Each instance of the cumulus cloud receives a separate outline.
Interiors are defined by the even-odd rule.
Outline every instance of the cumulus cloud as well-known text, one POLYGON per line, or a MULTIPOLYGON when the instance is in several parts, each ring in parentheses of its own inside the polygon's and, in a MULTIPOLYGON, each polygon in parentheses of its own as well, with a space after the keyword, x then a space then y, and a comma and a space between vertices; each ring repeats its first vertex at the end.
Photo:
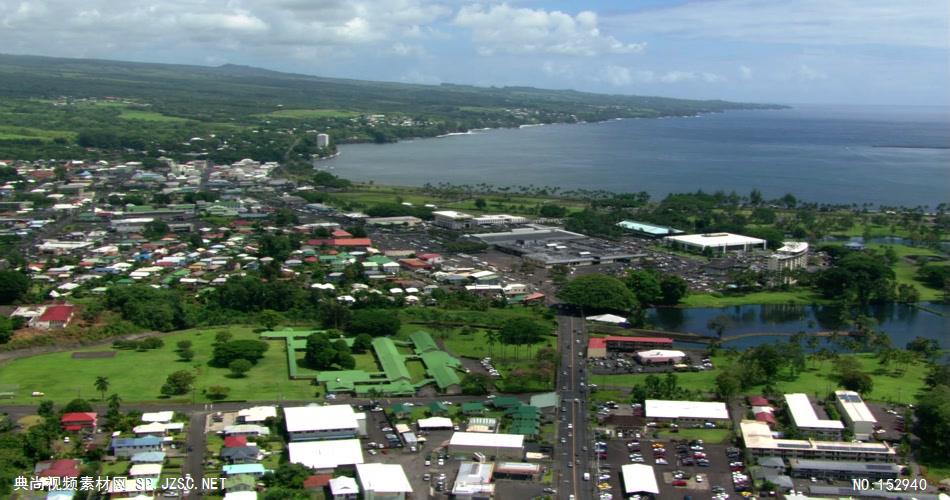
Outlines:
POLYGON ((635 84, 675 84, 687 82, 717 83, 725 81, 724 77, 715 73, 678 70, 674 70, 663 72, 658 72, 651 70, 635 70, 624 66, 609 64, 602 69, 597 77, 592 79, 619 87, 635 84))
POLYGON ((150 3, 130 2, 123 0, 31 0, 18 3, 0 1, 0 46, 27 40, 38 49, 30 52, 72 52, 77 45, 92 50, 110 45, 185 48, 190 46, 221 47, 258 53, 303 49, 310 47, 347 47, 388 43, 392 53, 419 52, 410 45, 393 46, 402 37, 425 37, 425 26, 452 15, 451 9, 433 0, 233 0, 226 2, 197 2, 186 0, 163 0, 150 3))
POLYGON ((739 65, 739 74, 741 79, 746 80, 751 80, 753 77, 753 70, 749 66, 743 65, 739 65))
POLYGON ((618 24, 634 26, 638 32, 669 34, 691 38, 720 38, 751 41, 816 45, 839 45, 874 44, 946 48, 949 44, 947 35, 950 3, 945 0, 917 0, 913 2, 896 2, 892 0, 738 0, 698 1, 694 0, 686 3, 637 12, 617 19, 618 24))
POLYGON ((455 16, 454 23, 458 26, 471 30, 478 52, 484 56, 500 52, 521 54, 530 53, 541 53, 580 56, 594 56, 604 54, 626 54, 642 52, 646 43, 625 43, 610 35, 603 34, 600 29, 597 14, 590 11, 583 11, 573 16, 562 11, 513 7, 503 3, 489 6, 474 4, 462 7, 455 16))

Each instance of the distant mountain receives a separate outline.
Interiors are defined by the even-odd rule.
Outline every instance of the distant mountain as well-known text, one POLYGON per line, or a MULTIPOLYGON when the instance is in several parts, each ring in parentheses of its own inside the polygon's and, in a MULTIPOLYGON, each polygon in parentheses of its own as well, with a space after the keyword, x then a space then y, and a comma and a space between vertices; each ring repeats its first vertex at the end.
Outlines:
POLYGON ((521 109, 541 111, 550 120, 561 121, 558 117, 570 116, 577 120, 598 120, 616 117, 685 115, 734 109, 775 108, 779 106, 708 100, 690 100, 653 97, 597 94, 567 90, 549 90, 526 87, 481 87, 454 84, 426 85, 329 78, 280 72, 248 66, 229 64, 215 67, 131 62, 91 59, 74 59, 0 54, 0 97, 15 98, 102 97, 111 96, 143 100, 162 113, 205 120, 237 117, 283 109, 333 109, 369 113, 406 113, 450 116, 461 111, 478 112, 487 109, 521 109))

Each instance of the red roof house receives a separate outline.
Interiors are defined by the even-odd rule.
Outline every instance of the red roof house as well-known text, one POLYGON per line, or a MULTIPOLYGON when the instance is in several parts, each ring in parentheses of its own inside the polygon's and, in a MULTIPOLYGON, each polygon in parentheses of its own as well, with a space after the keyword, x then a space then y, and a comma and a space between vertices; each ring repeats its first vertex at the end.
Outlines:
POLYGON ((78 478, 80 474, 80 464, 79 460, 67 459, 60 459, 58 460, 50 460, 38 462, 35 466, 34 471, 34 476, 39 477, 74 478, 78 478))
POLYGON ((61 425, 64 430, 73 432, 87 429, 94 430, 97 423, 97 414, 94 412, 73 412, 71 413, 65 413, 61 418, 61 425))
POLYGON ((755 414, 755 420, 760 422, 764 422, 773 427, 776 423, 776 420, 773 414, 769 412, 763 412, 759 412, 755 414))
POLYGON ((330 481, 333 476, 329 474, 314 474, 304 480, 303 484, 304 490, 319 490, 324 488, 328 486, 330 481))
POLYGON ((33 326, 42 329, 58 329, 65 328, 70 322, 74 312, 74 306, 67 304, 62 305, 53 305, 46 308, 42 315, 36 318, 33 326))
POLYGON ((751 406, 770 406, 768 399, 762 396, 749 396, 748 401, 751 406))
POLYGON ((224 447, 228 448, 237 447, 242 447, 247 446, 248 442, 246 436, 229 436, 224 438, 224 447))
POLYGON ((332 230, 331 236, 334 238, 351 238, 354 236, 350 233, 342 229, 337 229, 333 231, 332 230))

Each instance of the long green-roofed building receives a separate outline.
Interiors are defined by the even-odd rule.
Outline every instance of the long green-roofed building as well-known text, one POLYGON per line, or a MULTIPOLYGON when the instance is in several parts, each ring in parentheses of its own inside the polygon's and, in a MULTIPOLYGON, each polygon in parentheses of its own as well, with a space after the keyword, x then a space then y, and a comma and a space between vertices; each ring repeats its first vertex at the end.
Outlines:
POLYGON ((393 381, 400 380, 411 381, 411 375, 405 364, 404 357, 399 353, 398 349, 391 339, 384 337, 378 337, 373 340, 372 344, 378 360, 387 377, 393 381))

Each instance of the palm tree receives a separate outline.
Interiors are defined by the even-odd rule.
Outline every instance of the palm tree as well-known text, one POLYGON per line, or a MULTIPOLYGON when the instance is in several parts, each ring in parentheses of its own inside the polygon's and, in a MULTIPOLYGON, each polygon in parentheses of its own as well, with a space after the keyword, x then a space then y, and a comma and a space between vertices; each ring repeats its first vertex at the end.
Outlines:
POLYGON ((107 377, 101 376, 97 376, 94 383, 95 389, 100 392, 101 397, 99 401, 105 401, 105 392, 110 388, 110 383, 107 377))
POLYGON ((488 330, 485 335, 486 341, 488 345, 489 349, 489 357, 493 357, 493 346, 497 343, 499 339, 499 335, 498 331, 494 330, 488 330))

